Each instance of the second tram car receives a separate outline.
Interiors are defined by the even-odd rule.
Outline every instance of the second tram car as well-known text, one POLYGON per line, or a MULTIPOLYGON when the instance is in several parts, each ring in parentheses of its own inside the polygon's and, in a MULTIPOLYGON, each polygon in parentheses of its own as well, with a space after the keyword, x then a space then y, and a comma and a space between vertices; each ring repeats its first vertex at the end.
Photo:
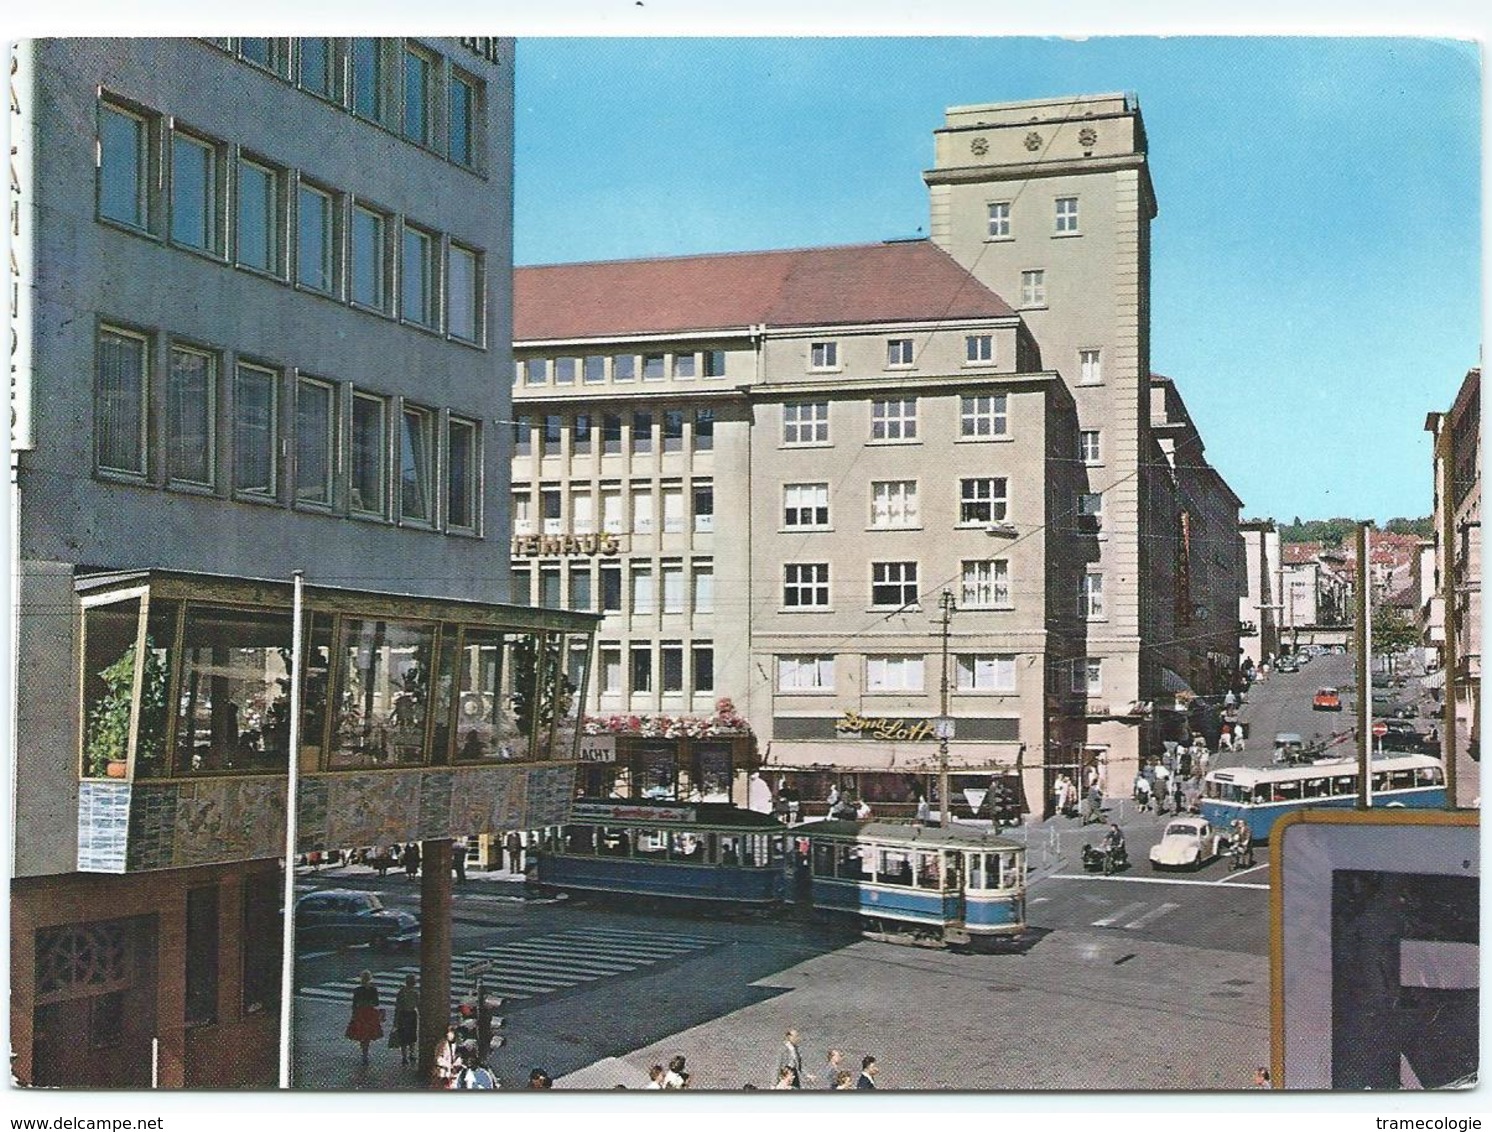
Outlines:
POLYGON ((898 823, 825 820, 794 827, 794 835, 807 838, 810 846, 811 898, 815 911, 848 914, 880 938, 909 937, 915 941, 947 945, 1019 937, 1026 929, 1025 846, 978 826, 953 824, 948 828, 898 823))

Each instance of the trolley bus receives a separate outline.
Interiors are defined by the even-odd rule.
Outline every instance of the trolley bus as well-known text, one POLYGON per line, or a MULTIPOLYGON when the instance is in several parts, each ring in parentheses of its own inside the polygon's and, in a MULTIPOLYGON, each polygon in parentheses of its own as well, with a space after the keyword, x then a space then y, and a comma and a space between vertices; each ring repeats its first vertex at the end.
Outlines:
POLYGON ((573 802, 570 817, 550 844, 540 848, 537 865, 539 885, 546 888, 752 906, 781 904, 787 893, 787 828, 771 816, 721 803, 582 799, 573 802))
MULTIPOLYGON (((1284 813, 1307 808, 1356 806, 1358 795, 1358 766, 1355 760, 1343 758, 1300 765, 1263 768, 1234 768, 1215 770, 1205 776, 1201 815, 1219 828, 1226 828, 1236 817, 1245 820, 1255 841, 1267 840, 1274 822, 1284 813)), ((1375 806, 1422 808, 1444 807, 1446 800, 1444 773, 1441 763, 1431 756, 1410 754, 1376 757, 1371 761, 1372 799, 1375 806)))
POLYGON ((794 827, 794 834, 809 839, 811 857, 811 902, 816 911, 852 917, 873 937, 942 945, 1019 937, 1025 930, 1025 846, 977 826, 952 824, 947 828, 897 823, 826 820, 794 827))

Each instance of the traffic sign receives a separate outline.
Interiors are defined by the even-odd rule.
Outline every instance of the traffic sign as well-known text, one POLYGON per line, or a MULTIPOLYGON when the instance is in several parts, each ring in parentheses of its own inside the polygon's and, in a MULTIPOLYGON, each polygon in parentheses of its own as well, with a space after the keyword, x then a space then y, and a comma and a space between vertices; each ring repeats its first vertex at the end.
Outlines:
POLYGON ((1382 737, 1386 735, 1388 731, 1387 723, 1381 721, 1376 721, 1372 726, 1372 734, 1376 737, 1382 737))
POLYGON ((949 717, 943 716, 934 719, 934 736, 940 740, 950 740, 955 738, 956 726, 954 719, 949 717))
POLYGON ((470 962, 464 967, 464 973, 467 978, 474 978, 491 970, 495 967, 495 960, 491 959, 483 959, 470 962))

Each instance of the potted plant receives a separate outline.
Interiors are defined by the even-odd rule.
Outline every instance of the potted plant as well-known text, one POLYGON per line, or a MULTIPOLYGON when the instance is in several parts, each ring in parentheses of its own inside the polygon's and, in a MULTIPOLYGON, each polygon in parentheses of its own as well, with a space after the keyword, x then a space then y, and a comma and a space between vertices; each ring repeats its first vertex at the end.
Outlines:
MULTIPOLYGON (((84 750, 85 769, 90 777, 124 778, 126 771, 134 674, 135 650, 132 645, 114 662, 98 673, 106 691, 94 703, 89 713, 84 750)), ((168 672, 163 660, 147 637, 145 650, 147 658, 142 682, 137 764, 144 771, 159 766, 164 756, 168 672)))

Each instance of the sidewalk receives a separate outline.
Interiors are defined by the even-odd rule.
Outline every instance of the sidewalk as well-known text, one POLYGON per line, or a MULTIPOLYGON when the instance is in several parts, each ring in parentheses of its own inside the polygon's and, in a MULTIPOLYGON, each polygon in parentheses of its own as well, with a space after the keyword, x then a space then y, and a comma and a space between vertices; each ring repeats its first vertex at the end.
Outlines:
MULTIPOLYGON (((337 864, 320 866, 296 865, 297 877, 321 877, 348 881, 348 887, 366 887, 371 884, 396 889, 404 887, 418 893, 419 877, 409 878, 401 867, 385 869, 386 875, 381 877, 374 866, 363 864, 337 864)), ((504 868, 481 870, 468 868, 464 881, 452 880, 457 892, 467 885, 492 886, 515 886, 521 890, 525 880, 523 871, 514 872, 504 868)))

